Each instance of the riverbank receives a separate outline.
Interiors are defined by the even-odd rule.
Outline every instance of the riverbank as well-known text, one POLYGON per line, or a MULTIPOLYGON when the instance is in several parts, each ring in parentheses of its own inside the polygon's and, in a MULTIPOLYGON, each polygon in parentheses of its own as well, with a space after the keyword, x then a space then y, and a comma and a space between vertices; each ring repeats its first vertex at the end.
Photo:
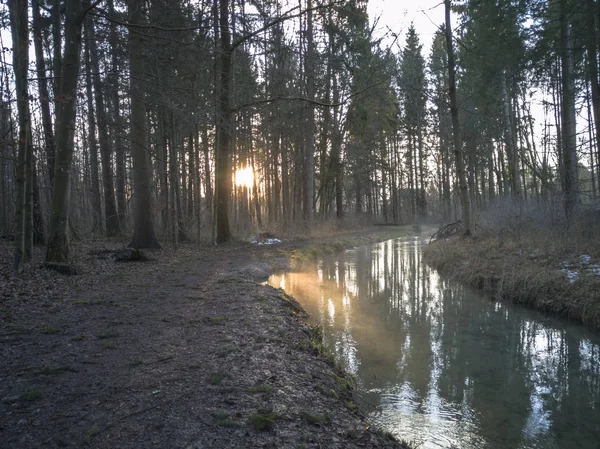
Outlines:
POLYGON ((0 447, 230 448, 231 447, 313 448, 393 448, 405 447, 371 428, 356 409, 349 377, 332 362, 320 342, 320 335, 306 323, 306 315, 300 306, 280 291, 260 284, 275 269, 285 269, 290 252, 325 244, 341 248, 366 241, 376 241, 391 237, 386 233, 360 231, 340 237, 345 243, 340 247, 334 237, 260 246, 242 243, 217 248, 189 246, 148 252, 152 261, 144 263, 117 264, 110 257, 111 246, 106 241, 76 249, 83 274, 75 277, 57 276, 42 269, 32 268, 21 277, 2 271, 2 296, 0 305, 0 447))
POLYGON ((596 329, 600 329, 600 255, 597 242, 586 240, 565 239, 540 232, 525 235, 505 233, 501 235, 481 234, 473 238, 458 236, 436 241, 424 247, 424 257, 426 262, 444 274, 490 295, 496 299, 510 301, 570 318, 596 329))

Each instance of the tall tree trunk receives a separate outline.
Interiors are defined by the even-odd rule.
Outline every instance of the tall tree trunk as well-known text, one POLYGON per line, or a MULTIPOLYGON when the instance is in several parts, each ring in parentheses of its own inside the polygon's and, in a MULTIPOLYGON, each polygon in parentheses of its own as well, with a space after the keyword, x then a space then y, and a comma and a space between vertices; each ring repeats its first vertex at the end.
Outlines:
POLYGON ((32 0, 33 27, 32 27, 36 61, 36 68, 38 76, 37 80, 41 111, 45 145, 47 166, 50 187, 53 183, 55 152, 55 145, 52 119, 50 109, 50 95, 49 95, 45 61, 43 48, 42 21, 40 13, 40 0, 32 0))
POLYGON ((514 131, 510 106, 510 98, 508 92, 506 78, 507 74, 502 74, 501 77, 503 103, 504 125, 504 130, 505 142, 509 167, 509 173, 513 198, 518 199, 521 197, 521 186, 518 151, 514 131))
MULTIPOLYGON (((333 130, 331 142, 332 148, 332 156, 334 165, 335 177, 335 190, 336 216, 338 220, 342 219, 344 214, 343 199, 343 169, 341 159, 342 136, 340 131, 339 106, 338 106, 333 109, 333 130)), ((337 77, 333 77, 333 103, 335 104, 339 103, 339 89, 337 77)))
MULTIPOLYGON (((61 78, 63 58, 62 51, 62 36, 61 17, 62 15, 61 10, 63 2, 62 0, 51 0, 52 4, 51 15, 52 26, 53 62, 54 81, 53 85, 55 102, 59 97, 61 86, 61 78)), ((57 130, 55 130, 55 136, 58 134, 57 130)))
POLYGON ((309 229, 313 228, 312 227, 314 204, 314 173, 315 129, 314 106, 312 102, 315 97, 315 50, 313 30, 313 21, 312 0, 307 0, 307 15, 306 42, 307 48, 305 58, 306 95, 309 102, 306 106, 306 124, 304 140, 305 183, 304 188, 304 218, 309 229))
MULTIPOLYGON (((599 10, 596 9, 594 0, 585 0, 587 8, 587 41, 586 46, 588 62, 590 85, 591 83, 591 96, 595 129, 595 143, 597 154, 597 158, 600 158, 600 82, 598 76, 598 59, 597 54, 598 48, 597 43, 596 20, 600 20, 600 3, 597 2, 599 10)), ((592 154, 591 158, 594 158, 592 154)))
POLYGON ((167 169, 169 184, 168 209, 168 217, 167 234, 171 242, 175 247, 178 243, 178 211, 179 205, 177 199, 178 197, 177 172, 176 151, 172 127, 173 123, 170 119, 170 127, 171 133, 169 134, 168 142, 164 148, 168 148, 168 171, 167 169))
POLYGON ((170 155, 172 179, 171 185, 174 196, 175 215, 177 228, 177 241, 183 241, 187 240, 187 235, 185 234, 184 217, 184 209, 182 199, 183 194, 181 186, 182 181, 180 176, 181 172, 178 158, 180 153, 179 149, 183 144, 182 139, 175 129, 174 113, 171 113, 171 126, 170 155))
POLYGON ((419 114, 418 121, 417 129, 418 137, 418 152, 419 186, 418 184, 419 192, 418 196, 419 206, 419 214, 422 219, 427 215, 427 206, 425 186, 425 164, 426 160, 423 147, 424 145, 423 140, 422 119, 419 114))
POLYGON ((202 143, 204 162, 204 176, 205 190, 206 208, 208 212, 209 216, 209 223, 213 224, 212 223, 213 217, 213 193, 211 177, 210 156, 210 149, 208 137, 207 127, 205 124, 202 128, 202 143))
POLYGON ((414 153, 413 149, 414 143, 413 145, 414 140, 412 135, 413 134, 409 132, 407 136, 408 141, 407 144, 407 154, 408 186, 410 198, 411 216, 411 220, 414 220, 416 216, 416 193, 414 187, 415 183, 414 180, 414 159, 413 155, 414 153))
POLYGON ((163 231, 168 233, 169 223, 169 212, 170 208, 169 185, 168 152, 166 130, 164 105, 159 105, 156 120, 157 120, 156 131, 155 135, 156 143, 158 181, 160 188, 160 206, 163 231))
POLYGON ((556 83, 552 83, 552 103, 554 106, 553 110, 554 112, 553 116, 556 130, 556 151, 558 171, 561 189, 564 193, 565 171, 564 167, 563 144, 563 134, 561 122, 562 118, 561 90, 560 86, 562 79, 561 77, 557 77, 556 83))
MULTIPOLYGON (((126 210, 127 201, 126 194, 126 177, 125 154, 125 148, 122 142, 121 133, 123 132, 121 116, 119 92, 119 71, 117 46, 118 38, 116 24, 112 20, 109 25, 109 38, 112 43, 111 52, 111 69, 110 80, 113 122, 114 145, 116 169, 116 195, 118 216, 121 229, 125 228, 126 210)), ((109 14, 114 17, 116 14, 113 0, 108 0, 109 14)))
POLYGON ((194 215, 194 202, 198 200, 195 193, 195 189, 197 170, 195 162, 196 162, 196 153, 194 144, 194 140, 191 132, 188 137, 188 142, 187 148, 189 172, 188 180, 187 197, 187 214, 188 220, 192 219, 194 215))
MULTIPOLYGON (((145 64, 143 52, 144 44, 144 38, 142 34, 130 30, 129 35, 129 48, 131 88, 131 143, 133 162, 134 206, 134 233, 132 241, 129 246, 136 248, 156 248, 160 247, 155 235, 152 205, 151 184, 152 180, 150 170, 147 151, 146 113, 144 80, 145 64)), ((128 0, 128 12, 130 23, 134 24, 143 24, 144 20, 143 8, 144 0, 128 0)))
POLYGON ((84 51, 87 106, 87 112, 89 135, 89 150, 91 190, 92 222, 92 233, 97 233, 102 231, 102 217, 101 198, 99 176, 99 169, 98 150, 96 132, 97 129, 94 108, 91 59, 90 44, 91 39, 87 35, 87 28, 86 31, 86 45, 84 51))
POLYGON ((231 39, 229 20, 229 6, 230 0, 220 0, 219 6, 220 20, 220 37, 221 47, 220 58, 219 99, 219 112, 216 125, 217 145, 215 175, 216 181, 215 185, 216 221, 216 227, 215 244, 224 243, 231 239, 231 233, 229 215, 229 206, 232 186, 231 137, 233 132, 232 113, 230 104, 232 72, 232 61, 233 51, 231 39))
POLYGON ((576 125, 575 96, 574 64, 572 31, 568 16, 569 10, 566 0, 561 0, 560 6, 561 50, 562 92, 562 128, 563 156, 565 171, 564 187, 565 211, 567 220, 571 221, 577 203, 579 194, 577 170, 576 125))
MULTIPOLYGON (((291 217, 290 192, 289 167, 288 152, 288 146, 286 141, 284 140, 281 146, 281 158, 282 180, 282 202, 283 224, 283 228, 287 230, 289 226, 291 217)), ((256 180, 252 179, 254 184, 253 191, 255 199, 255 204, 258 205, 258 200, 256 186, 256 180)), ((253 166, 254 164, 253 148, 251 155, 253 166)), ((260 209, 258 207, 257 212, 257 220, 258 218, 260 209)), ((254 165, 253 167, 253 173, 254 171, 254 165)))
POLYGON ((103 84, 100 75, 99 60, 95 29, 92 16, 87 16, 86 25, 92 73, 92 78, 94 89, 94 95, 97 113, 100 150, 102 169, 102 176, 104 195, 104 204, 106 235, 109 237, 117 236, 120 232, 119 217, 117 212, 114 193, 113 172, 112 167, 110 142, 108 132, 108 123, 104 100, 103 84))
POLYGON ((593 136, 592 117, 592 106, 590 101, 589 88, 589 83, 586 89, 586 97, 588 120, 588 130, 589 148, 590 166, 592 189, 592 198, 597 198, 596 181, 596 172, 595 159, 594 155, 596 147, 593 136))
MULTIPOLYGON (((261 229, 262 227, 262 216, 259 199, 258 185, 257 184, 256 176, 253 176, 253 187, 252 185, 254 206, 257 223, 258 228, 261 229)), ((252 172, 256 174, 255 168, 254 155, 253 151, 250 153, 252 172)))
MULTIPOLYGON (((34 235, 33 209, 34 205, 33 200, 33 182, 34 172, 33 159, 34 157, 33 142, 31 127, 31 117, 27 118, 28 125, 28 132, 26 153, 25 166, 25 180, 26 184, 25 188, 24 223, 24 263, 30 262, 32 258, 34 235)), ((27 112, 30 113, 28 104, 28 108, 27 112)))
POLYGON ((195 165, 195 169, 193 173, 194 194, 194 207, 196 220, 197 234, 197 243, 200 244, 201 228, 201 190, 200 161, 200 155, 199 134, 197 128, 195 128, 195 132, 192 139, 192 133, 190 136, 194 151, 193 157, 195 165))
POLYGON ((450 0, 445 0, 445 28, 447 46, 449 79, 449 94, 450 98, 452 123, 453 127, 455 160, 459 185, 462 209, 462 215, 465 235, 470 235, 472 231, 471 214, 471 206, 465 170, 458 113, 458 106, 456 92, 456 83, 453 41, 450 14, 451 4, 450 0))
POLYGON ((70 194, 70 172, 72 163, 74 146, 75 114, 76 110, 77 88, 80 68, 81 34, 84 13, 81 0, 67 0, 65 13, 66 19, 64 58, 61 63, 61 75, 57 109, 56 128, 56 152, 52 208, 46 257, 46 263, 67 263, 69 256, 69 243, 68 239, 70 194))
POLYGON ((489 204, 493 204, 495 197, 494 174, 494 147, 493 140, 489 137, 488 144, 488 159, 487 157, 488 165, 488 200, 489 204))
POLYGON ((16 178, 17 200, 16 204, 15 247, 13 266, 15 271, 21 272, 26 261, 26 228, 27 214, 26 210, 27 198, 27 162, 30 145, 28 141, 30 134, 30 123, 28 85, 27 73, 29 61, 28 2, 12 0, 8 2, 13 48, 13 65, 15 76, 15 84, 17 95, 17 103, 19 127, 18 140, 18 153, 16 169, 16 178))
MULTIPOLYGON (((36 166, 36 158, 33 156, 32 163, 32 185, 33 217, 33 244, 38 245, 42 245, 46 243, 45 234, 45 222, 41 207, 38 177, 39 176, 39 172, 36 166)), ((30 153, 33 155, 33 151, 30 153)))

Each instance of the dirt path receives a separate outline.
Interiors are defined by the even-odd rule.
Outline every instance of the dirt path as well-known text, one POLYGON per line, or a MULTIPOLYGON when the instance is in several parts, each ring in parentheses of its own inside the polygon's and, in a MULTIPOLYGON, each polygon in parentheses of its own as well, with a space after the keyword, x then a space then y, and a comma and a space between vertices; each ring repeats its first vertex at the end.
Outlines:
MULTIPOLYGON (((401 447, 394 442, 370 431, 356 412, 345 375, 326 361, 301 309, 275 289, 258 284, 275 266, 286 264, 277 248, 240 245, 223 248, 184 248, 177 253, 164 251, 153 255, 159 260, 115 270, 113 261, 106 261, 105 274, 91 272, 80 278, 63 278, 45 295, 43 287, 54 281, 43 272, 37 282, 24 282, 21 288, 25 295, 3 292, 0 335, 0 448, 52 448, 75 447, 117 448, 294 448, 401 447)), ((5 274, 2 281, 5 288, 19 281, 5 274)))

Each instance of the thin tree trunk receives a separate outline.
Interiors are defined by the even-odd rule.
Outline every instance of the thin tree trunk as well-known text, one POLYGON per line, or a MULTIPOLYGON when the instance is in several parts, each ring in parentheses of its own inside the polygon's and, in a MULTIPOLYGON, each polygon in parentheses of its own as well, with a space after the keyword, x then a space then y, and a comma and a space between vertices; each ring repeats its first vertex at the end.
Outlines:
POLYGON ((419 114, 417 127, 418 139, 417 143, 418 147, 418 151, 419 187, 418 199, 419 205, 419 215, 422 220, 427 214, 427 206, 425 186, 425 161, 426 163, 423 147, 423 142, 422 119, 419 114))
POLYGON ((41 207, 38 177, 40 176, 36 166, 36 158, 33 156, 32 163, 33 170, 32 175, 32 185, 33 193, 32 191, 33 209, 33 244, 38 245, 42 245, 46 243, 45 234, 45 222, 41 207))
MULTIPOLYGON (((283 228, 287 230, 289 226, 291 217, 290 192, 289 166, 287 142, 283 140, 281 147, 281 157, 282 179, 282 196, 283 228)), ((256 187, 256 181, 254 178, 253 183, 254 185, 253 190, 255 197, 257 194, 256 187)), ((253 173, 254 171, 254 156, 251 154, 253 165, 253 173)), ((255 198, 255 203, 258 204, 258 198, 255 198)), ((257 218, 258 220, 258 213, 257 218)))
POLYGON ((591 96, 594 122, 595 126, 595 145, 597 153, 597 159, 600 159, 600 82, 598 76, 598 59, 597 54, 598 48, 597 43, 596 20, 600 20, 600 3, 593 0, 586 0, 587 8, 587 43, 586 47, 588 60, 589 74, 592 95, 591 96), (598 5, 598 9, 596 10, 594 2, 598 5))
POLYGON ((204 176, 205 188, 206 208, 208 212, 209 216, 209 223, 213 224, 212 223, 213 217, 213 193, 211 177, 210 156, 210 150, 207 130, 207 126, 203 126, 202 131, 202 143, 204 162, 204 176))
MULTIPOLYGON (((340 107, 335 107, 333 110, 333 129, 331 141, 332 149, 331 148, 334 165, 335 179, 335 191, 336 213, 336 219, 341 220, 344 214, 343 199, 343 169, 341 161, 341 157, 342 137, 340 129, 339 111, 340 107)), ((339 103, 339 97, 340 95, 337 77, 333 77, 333 103, 335 104, 339 103)))
MULTIPOLYGON (((125 148, 122 142, 121 135, 123 131, 121 116, 119 92, 119 71, 117 47, 118 38, 116 25, 114 21, 110 21, 109 27, 109 38, 112 44, 111 51, 111 68, 110 81, 113 123, 114 145, 116 169, 116 195, 118 216, 121 230, 125 227, 127 199, 126 196, 126 178, 125 155, 125 148)), ((108 0, 109 14, 114 17, 116 14, 113 0, 108 0)))
POLYGON ((446 35, 448 59, 449 83, 449 92, 451 107, 451 114, 453 127, 455 159, 461 199, 464 230, 466 235, 470 235, 472 231, 471 214, 471 206, 465 171, 458 113, 458 107, 456 95, 455 65, 454 58, 453 41, 450 14, 450 0, 445 0, 445 15, 446 35))
POLYGON ((55 147, 52 119, 50 109, 50 95, 49 95, 45 61, 43 49, 42 25, 40 11, 40 0, 32 0, 33 25, 32 29, 36 60, 36 68, 38 76, 37 80, 41 111, 46 153, 47 167, 50 187, 52 186, 54 173, 55 147))
POLYGON ((178 188, 176 179, 177 175, 176 149, 174 143, 172 114, 171 113, 170 127, 171 133, 169 133, 168 144, 164 147, 168 149, 168 172, 169 186, 168 209, 168 219, 167 234, 171 242, 176 247, 178 243, 178 205, 178 188))
MULTIPOLYGON (((195 163, 194 178, 194 206, 196 218, 197 234, 197 243, 200 244, 201 232, 201 190, 200 161, 200 154, 199 135, 196 127, 193 135, 192 146, 193 144, 194 153, 193 158, 195 163)), ((192 133, 189 138, 192 139, 192 133)))
POLYGON ((504 128, 505 143, 509 167, 509 173, 513 198, 519 199, 522 195, 518 153, 516 139, 513 130, 512 116, 511 115, 509 97, 506 80, 506 74, 502 74, 501 77, 503 102, 504 128))
POLYGON ((179 148, 183 143, 175 130, 174 114, 171 112, 171 136, 170 145, 171 177, 171 189, 174 193, 174 208, 177 230, 177 241, 183 241, 187 240, 187 236, 185 233, 182 199, 182 194, 179 162, 178 157, 180 152, 179 148))
POLYGON ((28 86, 27 74, 29 61, 28 48, 29 44, 28 17, 28 7, 27 2, 12 0, 8 2, 13 48, 13 65, 15 76, 15 84, 17 96, 17 103, 19 127, 18 140, 18 153, 16 169, 16 178, 17 200, 16 204, 15 249, 13 267, 15 271, 21 272, 26 258, 25 236, 26 224, 26 198, 27 194, 26 185, 28 142, 30 124, 28 86))
POLYGON ((186 165, 186 157, 185 159, 186 148, 184 140, 184 136, 179 132, 177 134, 177 149, 179 150, 178 159, 178 169, 177 176, 179 187, 179 192, 180 202, 179 204, 182 218, 185 210, 186 212, 186 204, 188 196, 188 180, 187 182, 188 174, 188 168, 186 165))
POLYGON ((110 237, 117 236, 120 232, 119 217, 117 211, 115 200, 111 154, 112 152, 108 132, 108 123, 104 101, 103 84, 100 77, 99 58, 94 24, 91 16, 87 16, 86 25, 92 73, 92 78, 94 89, 94 94, 98 123, 99 139, 102 170, 102 176, 104 195, 104 206, 106 235, 110 237))
POLYGON ((494 147, 493 140, 490 138, 488 141, 488 159, 487 157, 488 163, 488 199, 489 205, 493 203, 495 199, 494 173, 494 147))
POLYGON ((101 198, 99 176, 99 169, 98 150, 96 134, 97 127, 95 117, 92 84, 92 74, 90 45, 90 39, 87 35, 87 28, 86 31, 86 44, 84 52, 85 57, 87 110, 89 137, 89 152, 91 175, 90 174, 91 184, 92 228, 92 233, 102 232, 102 217, 101 198))
POLYGON ((197 198, 194 191, 195 187, 195 182, 197 173, 197 169, 195 164, 196 160, 196 155, 193 137, 191 132, 188 137, 188 143, 187 147, 189 172, 188 180, 187 199, 187 215, 189 220, 193 219, 194 213, 194 203, 197 198))
POLYGON ((597 194, 596 185, 596 170, 594 157, 595 149, 595 144, 593 135, 592 114, 592 106, 590 101, 589 88, 589 82, 586 87, 586 97, 588 120, 588 132, 589 146, 590 166, 592 189, 592 198, 596 198, 597 194))
MULTIPOLYGON (((34 174, 33 159, 34 155, 32 134, 31 127, 31 116, 27 120, 29 125, 27 130, 28 134, 27 141, 25 167, 25 180, 26 184, 25 189, 24 222, 24 262, 26 263, 31 262, 33 250, 33 231, 33 178, 34 174)), ((30 113, 28 104, 27 114, 30 113)))
POLYGON ((560 87, 561 79, 557 79, 556 83, 552 83, 552 97, 554 108, 554 119, 556 131, 556 152, 558 167, 558 171, 561 188, 561 191, 564 191, 565 170, 564 171, 563 143, 563 134, 561 121, 562 113, 562 107, 560 98, 561 96, 561 91, 560 87))
MULTIPOLYGON (((62 51, 62 43, 61 10, 63 2, 62 0, 51 0, 52 2, 51 16, 52 26, 53 62, 54 81, 53 85, 55 101, 59 97, 61 86, 61 78, 63 58, 62 51)), ((55 130, 55 136, 59 133, 55 130)))
MULTIPOLYGON (((255 175, 253 178, 253 198, 256 217, 257 222, 257 226, 260 230, 262 227, 262 217, 259 199, 259 195, 256 177, 255 175)), ((251 161, 252 172, 256 174, 255 168, 254 155, 252 151, 250 155, 251 161)))
POLYGON ((314 204, 314 159, 315 141, 314 137, 315 131, 314 104, 310 102, 315 99, 315 54, 313 28, 313 21, 312 0, 307 0, 307 23, 306 34, 307 48, 305 58, 306 96, 309 102, 306 106, 306 126, 304 140, 305 184, 304 187, 304 218, 309 231, 312 227, 314 204))
POLYGON ((160 187, 160 207, 163 232, 168 232, 170 199, 169 194, 169 178, 167 140, 166 133, 164 106, 159 105, 156 118, 157 122, 155 135, 156 145, 157 161, 158 183, 160 187))

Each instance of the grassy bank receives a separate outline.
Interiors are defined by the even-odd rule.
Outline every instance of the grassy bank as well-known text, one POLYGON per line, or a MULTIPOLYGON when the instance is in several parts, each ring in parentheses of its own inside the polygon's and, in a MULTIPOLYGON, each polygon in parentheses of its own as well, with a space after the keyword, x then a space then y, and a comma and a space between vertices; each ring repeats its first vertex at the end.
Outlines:
POLYGON ((468 285, 490 294, 496 299, 510 301, 571 318, 600 330, 600 255, 598 245, 593 239, 579 239, 572 236, 532 229, 527 232, 480 233, 473 238, 456 237, 431 243, 425 247, 424 254, 425 260, 442 273, 468 285))
POLYGON ((282 250, 282 255, 289 258, 293 267, 306 261, 313 261, 322 256, 336 254, 344 250, 367 244, 372 244, 392 239, 409 235, 412 231, 411 226, 388 226, 384 227, 373 227, 362 231, 344 234, 339 234, 320 242, 300 245, 296 248, 282 250))

